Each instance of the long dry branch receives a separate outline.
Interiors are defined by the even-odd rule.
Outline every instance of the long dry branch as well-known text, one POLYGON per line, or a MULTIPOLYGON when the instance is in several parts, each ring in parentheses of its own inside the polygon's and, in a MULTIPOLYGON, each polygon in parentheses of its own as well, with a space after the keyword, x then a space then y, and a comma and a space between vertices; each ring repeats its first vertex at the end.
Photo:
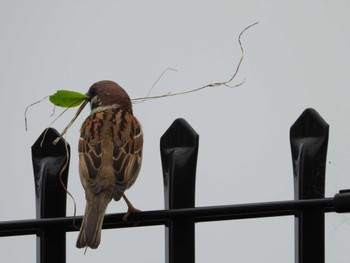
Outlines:
MULTIPOLYGON (((132 103, 138 103, 143 102, 149 100, 162 98, 187 94, 199 91, 208 88, 213 87, 224 86, 228 87, 233 88, 240 86, 244 83, 245 80, 233 86, 230 86, 229 83, 232 82, 237 75, 238 73, 244 58, 244 49, 241 40, 242 35, 250 28, 254 26, 260 22, 256 22, 248 26, 239 34, 238 41, 240 48, 241 52, 241 56, 239 61, 233 74, 227 81, 211 83, 198 88, 186 91, 175 93, 169 93, 161 95, 152 96, 148 96, 150 92, 153 88, 155 84, 154 84, 149 92, 146 97, 144 97, 136 98, 132 99, 132 103)), ((157 83, 161 77, 165 72, 165 71, 169 69, 164 70, 160 76, 155 83, 157 83)))

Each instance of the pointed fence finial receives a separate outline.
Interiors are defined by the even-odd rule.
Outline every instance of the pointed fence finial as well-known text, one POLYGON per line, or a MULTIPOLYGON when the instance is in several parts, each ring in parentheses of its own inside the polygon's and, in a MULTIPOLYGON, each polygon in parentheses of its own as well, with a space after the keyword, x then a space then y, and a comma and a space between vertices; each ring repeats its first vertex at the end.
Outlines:
MULTIPOLYGON (((294 178, 294 188, 295 200, 324 198, 325 192, 325 173, 329 130, 329 126, 321 116, 313 109, 310 108, 305 110, 292 126, 290 130, 290 139, 292 155, 294 178)), ((311 209, 307 210, 301 210, 295 219, 295 263, 303 263, 316 262, 321 263, 325 261, 324 250, 325 237, 324 232, 324 212, 317 209, 311 209)))
MULTIPOLYGON (((183 119, 176 119, 161 138, 160 145, 163 173, 165 201, 165 209, 193 208, 195 205, 195 188, 196 170, 198 150, 199 136, 187 122, 183 119)), ((174 220, 170 220, 166 227, 166 263, 195 263, 195 228, 193 219, 179 218, 174 220)))
MULTIPOLYGON (((69 163, 70 149, 69 145, 62 139, 56 145, 52 142, 60 135, 54 128, 47 128, 32 146, 32 158, 34 174, 36 197, 36 215, 37 219, 46 218, 66 217, 66 192, 61 182, 67 187, 69 163)), ((65 227, 55 227, 42 229, 37 236, 37 263, 64 263, 66 260, 66 240, 65 227)))

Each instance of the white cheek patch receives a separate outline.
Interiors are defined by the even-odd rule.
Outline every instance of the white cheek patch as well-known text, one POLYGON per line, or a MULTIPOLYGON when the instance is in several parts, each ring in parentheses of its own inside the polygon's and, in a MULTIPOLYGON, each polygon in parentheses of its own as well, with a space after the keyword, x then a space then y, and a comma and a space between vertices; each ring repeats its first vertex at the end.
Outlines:
POLYGON ((116 109, 121 107, 121 105, 117 104, 111 104, 113 105, 100 106, 96 108, 91 111, 91 114, 97 113, 105 110, 112 109, 116 109))
POLYGON ((91 98, 90 103, 91 109, 96 107, 96 106, 100 104, 101 101, 100 100, 98 97, 99 96, 95 96, 91 98))

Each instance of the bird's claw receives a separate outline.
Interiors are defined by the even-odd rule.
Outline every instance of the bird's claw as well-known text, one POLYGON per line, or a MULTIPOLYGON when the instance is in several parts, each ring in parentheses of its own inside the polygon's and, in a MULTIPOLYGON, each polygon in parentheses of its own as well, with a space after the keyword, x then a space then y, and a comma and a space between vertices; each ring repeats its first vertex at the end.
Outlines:
POLYGON ((141 212, 141 210, 139 210, 133 207, 133 206, 126 196, 125 195, 124 193, 122 196, 126 203, 128 207, 128 211, 127 212, 123 217, 124 218, 122 218, 125 223, 127 221, 130 214, 133 213, 141 212))
POLYGON ((135 213, 141 212, 141 210, 137 209, 132 206, 130 207, 128 207, 128 209, 127 213, 123 216, 122 220, 125 222, 127 222, 128 218, 130 215, 130 214, 135 213))

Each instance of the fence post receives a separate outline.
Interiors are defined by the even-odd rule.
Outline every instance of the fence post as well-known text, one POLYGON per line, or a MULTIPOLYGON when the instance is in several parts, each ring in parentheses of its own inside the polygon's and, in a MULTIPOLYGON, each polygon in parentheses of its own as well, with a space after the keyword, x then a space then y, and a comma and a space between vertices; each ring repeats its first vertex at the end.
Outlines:
MULTIPOLYGON (((325 188, 325 176, 327 149, 329 130, 329 126, 321 116, 313 109, 306 109, 291 127, 290 132, 290 139, 293 165, 294 179, 294 192, 295 200, 318 198, 324 198, 325 188)), ((325 221, 324 216, 324 212, 317 209, 299 211, 295 219, 295 263, 304 263, 315 262, 320 263, 325 262, 324 247, 325 247, 324 226, 325 221)))
MULTIPOLYGON (((161 138, 160 145, 163 173, 165 201, 165 209, 192 208, 195 206, 195 183, 199 136, 187 122, 183 119, 176 119, 161 138)), ((166 249, 166 263, 195 263, 195 225, 193 219, 183 218, 177 218, 168 222, 165 233, 166 249)))
MULTIPOLYGON (((52 143, 59 135, 55 129, 49 128, 46 132, 46 129, 32 146, 32 158, 34 174, 36 197, 36 218, 43 218, 66 217, 66 193, 61 184, 60 177, 61 170, 66 166, 61 176, 62 182, 67 186, 69 163, 69 158, 67 162, 67 149, 70 156, 70 147, 65 142, 63 138, 55 145, 52 143)), ((64 227, 51 227, 42 229, 37 233, 37 263, 64 263, 66 260, 66 233, 64 227)))

